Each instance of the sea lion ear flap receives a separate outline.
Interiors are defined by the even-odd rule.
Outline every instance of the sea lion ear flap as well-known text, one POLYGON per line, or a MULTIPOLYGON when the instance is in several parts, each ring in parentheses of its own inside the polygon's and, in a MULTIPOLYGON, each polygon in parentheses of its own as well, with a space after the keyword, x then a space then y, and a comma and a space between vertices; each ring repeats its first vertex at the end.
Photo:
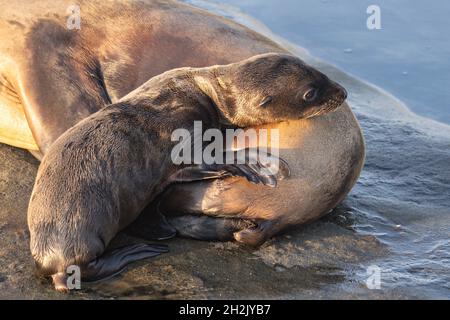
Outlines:
POLYGON ((259 105, 260 107, 264 107, 266 106, 273 101, 273 98, 270 96, 266 96, 261 102, 259 105))

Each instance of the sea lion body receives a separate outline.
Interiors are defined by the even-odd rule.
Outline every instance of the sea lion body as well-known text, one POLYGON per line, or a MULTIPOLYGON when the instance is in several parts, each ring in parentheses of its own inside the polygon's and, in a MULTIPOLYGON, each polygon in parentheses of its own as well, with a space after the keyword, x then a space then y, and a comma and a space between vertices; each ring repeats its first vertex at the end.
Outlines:
MULTIPOLYGON (((225 174, 243 176, 256 183, 273 184, 274 177, 245 164, 231 163, 195 166, 176 165, 171 157, 175 142, 170 138, 175 130, 184 129, 190 132, 194 129, 194 121, 201 121, 205 129, 255 126, 277 121, 295 120, 331 111, 339 107, 346 98, 345 90, 322 74, 306 65, 298 58, 282 54, 264 54, 235 64, 198 69, 188 68, 176 69, 155 77, 116 103, 104 108, 75 125, 53 143, 40 166, 28 209, 28 220, 31 252, 41 273, 53 277, 58 290, 66 290, 63 280, 68 267, 72 265, 81 266, 83 279, 94 279, 103 278, 120 271, 124 264, 135 260, 129 253, 129 247, 103 258, 103 253, 114 236, 136 219, 143 209, 171 183, 216 178, 220 178, 225 174), (317 88, 318 93, 313 100, 304 98, 310 87, 317 88), (267 94, 271 97, 269 105, 260 101, 268 101, 267 94)), ((162 247, 143 246, 138 248, 132 246, 132 256, 144 257, 161 253, 162 247)))
MULTIPOLYGON (((0 24, 0 122, 0 141, 45 154, 52 143, 67 129, 111 102, 115 102, 152 77, 170 69, 185 66, 198 67, 236 62, 260 53, 288 51, 274 42, 243 26, 185 4, 172 1, 79 1, 81 29, 67 29, 72 1, 1 1, 0 24)), ((234 178, 211 182, 190 183, 176 187, 185 205, 174 211, 186 211, 186 223, 201 227, 199 218, 206 222, 200 233, 185 233, 185 226, 172 220, 182 234, 199 238, 229 238, 229 233, 222 237, 222 229, 207 228, 224 221, 190 213, 220 216, 219 211, 224 208, 223 216, 241 215, 244 211, 252 214, 253 219, 263 218, 268 214, 272 217, 283 218, 284 225, 318 218, 342 200, 354 184, 360 172, 364 158, 364 147, 361 130, 348 105, 345 104, 334 113, 306 120, 297 120, 271 126, 280 129, 281 156, 290 162, 292 179, 279 182, 278 187, 267 192, 247 186, 245 181, 237 183, 234 178), (227 191, 216 184, 225 183, 227 191)), ((175 192, 170 192, 172 199, 178 198, 175 192)))

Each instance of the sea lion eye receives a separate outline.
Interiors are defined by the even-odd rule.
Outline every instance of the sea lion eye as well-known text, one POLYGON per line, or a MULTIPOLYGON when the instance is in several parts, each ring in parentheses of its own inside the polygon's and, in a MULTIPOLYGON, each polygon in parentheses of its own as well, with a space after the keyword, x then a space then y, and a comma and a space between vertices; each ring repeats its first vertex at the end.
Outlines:
POLYGON ((306 91, 303 96, 303 100, 308 101, 306 102, 310 102, 312 101, 316 98, 317 94, 317 89, 313 88, 311 88, 306 91))
POLYGON ((259 106, 261 107, 265 107, 266 106, 273 101, 273 98, 270 96, 266 97, 261 101, 261 102, 259 106))

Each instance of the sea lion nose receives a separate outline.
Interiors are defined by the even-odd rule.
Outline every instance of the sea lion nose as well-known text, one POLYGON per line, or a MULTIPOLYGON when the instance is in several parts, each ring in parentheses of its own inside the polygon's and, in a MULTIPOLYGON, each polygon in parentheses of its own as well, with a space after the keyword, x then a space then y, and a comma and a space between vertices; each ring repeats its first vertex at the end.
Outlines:
POLYGON ((346 99, 347 99, 348 94, 346 89, 342 87, 342 91, 344 91, 342 93, 344 101, 346 99))
POLYGON ((345 88, 338 84, 336 84, 337 90, 337 96, 343 100, 346 100, 348 95, 347 90, 345 88))

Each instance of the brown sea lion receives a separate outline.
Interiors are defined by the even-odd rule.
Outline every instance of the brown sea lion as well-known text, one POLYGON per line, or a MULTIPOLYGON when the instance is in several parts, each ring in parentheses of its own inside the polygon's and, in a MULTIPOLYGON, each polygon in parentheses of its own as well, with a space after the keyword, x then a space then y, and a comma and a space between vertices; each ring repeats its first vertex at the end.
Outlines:
POLYGON ((201 121, 204 128, 224 128, 256 126, 278 121, 297 120, 336 109, 346 98, 345 90, 322 74, 306 65, 298 58, 282 54, 263 54, 236 64, 196 69, 192 68, 176 69, 155 77, 116 103, 106 107, 75 125, 54 142, 41 162, 29 205, 28 216, 32 255, 41 274, 52 276, 57 290, 66 291, 66 269, 72 265, 80 266, 83 279, 95 280, 113 275, 130 262, 162 253, 164 247, 151 245, 128 246, 103 255, 106 248, 116 234, 135 220, 147 204, 173 182, 195 181, 232 175, 243 176, 252 182, 275 185, 275 177, 249 164, 175 165, 170 156, 176 143, 171 139, 173 131, 182 128, 193 132, 195 121, 201 121), (311 87, 316 87, 319 93, 310 96, 311 87))
MULTIPOLYGON (((173 1, 103 1, 79 0, 81 29, 67 29, 67 22, 72 1, 13 1, 0 0, 0 40, 0 141, 45 154, 52 142, 71 126, 110 102, 114 102, 152 77, 169 69, 185 66, 197 67, 235 62, 260 53, 288 51, 274 42, 243 26, 191 6, 173 1)), ((292 179, 280 182, 277 188, 266 192, 248 185, 244 179, 227 179, 215 182, 191 183, 185 187, 179 185, 170 193, 173 200, 178 189, 185 205, 174 211, 188 213, 217 212, 223 208, 228 218, 230 211, 242 216, 242 203, 255 220, 264 217, 266 212, 292 224, 316 219, 331 209, 342 200, 354 184, 360 172, 364 158, 364 146, 360 128, 349 107, 345 104, 332 114, 305 120, 292 121, 275 125, 280 131, 281 156, 290 162, 292 179)), ((205 233, 187 234, 182 224, 172 221, 183 234, 200 238, 230 238, 228 220, 192 215, 185 218, 185 223, 198 227, 205 233), (218 232, 205 232, 210 227, 218 232)), ((271 234, 285 224, 271 230, 271 234)))

